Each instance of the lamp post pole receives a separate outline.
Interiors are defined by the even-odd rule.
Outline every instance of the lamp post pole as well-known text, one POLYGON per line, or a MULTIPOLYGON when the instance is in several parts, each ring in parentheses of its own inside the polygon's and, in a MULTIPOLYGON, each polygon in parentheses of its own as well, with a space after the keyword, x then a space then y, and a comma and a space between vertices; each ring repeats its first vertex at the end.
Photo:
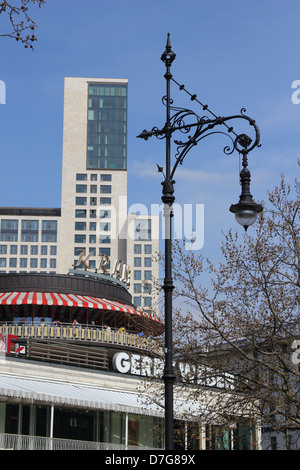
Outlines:
POLYGON ((173 364, 172 313, 172 293, 174 288, 172 273, 172 226, 174 195, 174 175, 178 165, 182 163, 189 150, 208 135, 217 134, 225 134, 231 141, 231 146, 224 147, 224 154, 229 155, 236 149, 243 157, 243 168, 240 174, 240 181, 242 190, 238 204, 230 205, 230 211, 234 213, 237 221, 247 230, 248 226, 254 224, 258 213, 262 211, 262 207, 253 200, 250 191, 250 172, 247 167, 248 163, 248 154, 254 148, 260 146, 260 133, 255 121, 244 114, 245 110, 241 109, 241 114, 227 117, 218 117, 205 105, 198 100, 196 95, 192 95, 185 89, 184 85, 180 85, 174 80, 170 70, 176 55, 171 49, 170 38, 168 33, 166 46, 161 58, 165 65, 166 94, 162 101, 166 108, 166 121, 162 130, 154 126, 151 131, 143 130, 137 137, 147 140, 152 136, 166 140, 166 150, 165 169, 157 165, 159 170, 164 176, 162 195, 162 201, 164 205, 165 237, 165 271, 163 287, 165 302, 165 356, 163 377, 165 388, 165 450, 174 450, 174 406, 173 393, 175 377, 175 372, 173 364), (196 101, 209 116, 199 117, 193 110, 174 107, 170 94, 170 85, 171 81, 187 93, 192 101, 196 101), (233 119, 246 121, 254 129, 255 139, 253 140, 245 134, 236 133, 227 123, 233 119), (171 140, 175 130, 184 134, 191 133, 184 141, 174 139, 177 149, 173 168, 171 164, 171 140), (226 127, 226 132, 215 130, 219 126, 226 127), (191 118, 194 122, 190 123, 191 118))
POLYGON ((162 200, 164 207, 165 233, 165 274, 163 287, 165 298, 165 356, 164 375, 163 375, 165 386, 165 446, 168 451, 174 448, 173 395, 173 386, 175 378, 175 373, 173 364, 172 314, 172 293, 174 288, 172 274, 172 262, 171 258, 172 254, 172 225, 173 213, 172 206, 175 200, 174 193, 174 182, 171 177, 171 139, 172 133, 170 117, 170 81, 172 77, 170 70, 172 63, 175 58, 175 54, 171 50, 170 39, 168 35, 166 49, 161 57, 166 66, 166 71, 165 75, 166 83, 166 123, 165 127, 166 149, 166 160, 165 179, 163 183, 162 200))

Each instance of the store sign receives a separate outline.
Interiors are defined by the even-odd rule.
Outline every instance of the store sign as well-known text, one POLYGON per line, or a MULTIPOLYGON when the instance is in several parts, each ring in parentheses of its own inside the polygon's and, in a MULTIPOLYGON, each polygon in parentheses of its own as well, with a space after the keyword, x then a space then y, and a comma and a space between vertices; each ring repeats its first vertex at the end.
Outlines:
POLYGON ((157 377, 162 376, 163 370, 164 365, 162 360, 157 358, 152 358, 136 354, 129 354, 125 352, 121 352, 115 354, 112 361, 113 367, 116 371, 125 374, 129 374, 145 376, 149 376, 157 377))
MULTIPOLYGON (((150 358, 150 357, 137 354, 131 354, 124 352, 120 352, 113 355, 112 366, 118 373, 159 378, 163 378, 164 360, 157 358, 150 358)), ((234 376, 228 373, 217 374, 215 370, 209 367, 201 365, 194 367, 186 363, 178 362, 174 362, 174 366, 179 377, 181 378, 182 382, 198 384, 198 385, 222 388, 234 388, 234 376)))
POLYGON ((25 346, 20 346, 16 344, 13 340, 17 340, 19 336, 8 334, 5 338, 0 332, 0 352, 5 352, 9 354, 12 353, 24 354, 25 352, 25 346))
POLYGON ((94 250, 87 255, 85 255, 85 249, 77 250, 81 252, 80 253, 77 263, 72 265, 74 268, 78 267, 82 265, 86 271, 91 271, 96 273, 100 272, 103 274, 108 274, 112 277, 117 279, 123 282, 129 286, 130 282, 131 269, 121 260, 116 260, 113 265, 113 268, 111 272, 108 271, 107 267, 111 261, 107 255, 101 255, 96 268, 94 269, 89 267, 88 262, 91 256, 95 254, 94 250))

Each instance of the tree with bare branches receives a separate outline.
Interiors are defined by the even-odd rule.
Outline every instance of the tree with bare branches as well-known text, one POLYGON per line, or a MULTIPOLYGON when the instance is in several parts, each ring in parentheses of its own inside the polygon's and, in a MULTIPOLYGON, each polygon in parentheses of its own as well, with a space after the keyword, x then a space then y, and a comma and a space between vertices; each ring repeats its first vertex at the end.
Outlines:
POLYGON ((293 349, 300 344, 294 341, 299 336, 300 252, 300 187, 297 179, 293 187, 289 186, 282 174, 280 185, 268 194, 268 202, 264 204, 264 210, 259 219, 255 231, 241 236, 231 231, 226 235, 222 247, 223 261, 217 267, 176 243, 174 261, 177 299, 184 302, 177 314, 175 330, 175 347, 188 364, 207 364, 212 369, 232 374, 234 378, 234 386, 226 403, 226 410, 221 408, 220 418, 226 422, 230 417, 228 411, 231 407, 252 410, 271 430, 295 440, 300 436, 300 417, 298 356, 293 349), (211 275, 211 286, 207 289, 202 288, 202 275, 206 270, 211 275))
POLYGON ((20 42, 27 48, 33 49, 33 44, 37 39, 35 32, 37 25, 31 16, 30 10, 33 5, 36 5, 40 8, 45 2, 45 0, 28 0, 10 1, 4 0, 0 2, 0 12, 6 21, 7 32, 1 31, 0 37, 8 37, 20 42))
POLYGON ((175 242, 174 247, 173 269, 176 288, 174 292, 176 309, 174 313, 174 355, 179 363, 188 365, 179 367, 180 377, 176 382, 176 396, 182 395, 188 403, 203 403, 203 407, 197 407, 198 417, 190 417, 201 423, 219 424, 226 429, 232 429, 239 415, 247 418, 248 422, 261 420, 264 446, 268 445, 265 436, 281 436, 285 445, 300 449, 300 381, 298 365, 300 361, 299 301, 300 285, 300 187, 297 179, 291 188, 282 174, 280 185, 268 194, 268 201, 263 203, 264 209, 252 230, 244 234, 228 232, 221 247, 222 261, 217 267, 193 251, 186 250, 184 243, 175 242), (207 278, 211 281, 208 287, 207 278))

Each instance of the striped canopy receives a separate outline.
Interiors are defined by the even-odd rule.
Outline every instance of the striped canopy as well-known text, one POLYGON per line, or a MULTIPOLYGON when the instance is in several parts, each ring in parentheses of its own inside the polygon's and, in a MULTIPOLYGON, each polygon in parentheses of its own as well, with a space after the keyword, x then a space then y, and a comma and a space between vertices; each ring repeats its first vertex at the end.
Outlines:
POLYGON ((108 310, 115 311, 137 315, 147 318, 162 324, 161 320, 144 312, 140 312, 133 307, 115 301, 87 296, 71 294, 35 292, 5 292, 0 294, 0 305, 36 305, 55 306, 78 307, 101 310, 108 310))

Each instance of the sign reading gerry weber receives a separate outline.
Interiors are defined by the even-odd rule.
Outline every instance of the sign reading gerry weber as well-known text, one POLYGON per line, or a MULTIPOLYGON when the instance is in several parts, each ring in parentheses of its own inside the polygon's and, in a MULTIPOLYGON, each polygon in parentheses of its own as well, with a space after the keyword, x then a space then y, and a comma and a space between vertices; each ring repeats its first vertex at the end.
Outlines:
MULTIPOLYGON (((222 373, 204 365, 200 365, 194 367, 186 363, 178 362, 174 362, 174 365, 177 370, 177 374, 182 382, 198 384, 203 386, 230 389, 234 389, 234 375, 227 373, 222 373)), ((112 359, 112 366, 118 373, 159 378, 163 376, 164 362, 161 358, 153 358, 136 354, 130 354, 126 352, 117 352, 112 359)))
MULTIPOLYGON (((114 262, 112 271, 109 273, 106 267, 109 265, 110 261, 109 257, 106 254, 101 255, 97 266, 94 270, 95 273, 101 272, 103 274, 107 274, 114 278, 115 278, 126 284, 128 287, 130 284, 130 280, 131 270, 122 260, 117 260, 114 262)), ((80 254, 77 263, 72 265, 74 268, 82 266, 85 270, 92 271, 94 269, 89 267, 88 260, 95 254, 94 250, 87 255, 85 255, 85 250, 83 249, 81 250, 77 250, 80 254)))

